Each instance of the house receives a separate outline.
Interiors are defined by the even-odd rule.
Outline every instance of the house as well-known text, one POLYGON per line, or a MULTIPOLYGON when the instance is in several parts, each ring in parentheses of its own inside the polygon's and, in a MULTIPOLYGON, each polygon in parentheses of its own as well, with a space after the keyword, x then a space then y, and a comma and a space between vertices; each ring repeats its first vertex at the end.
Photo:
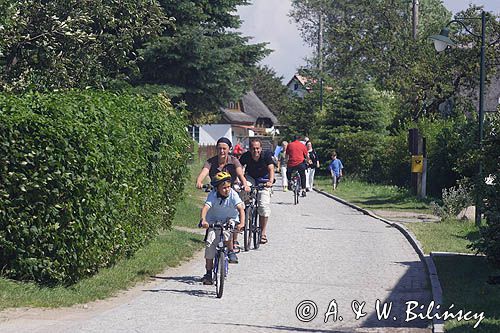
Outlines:
MULTIPOLYGON (((308 77, 303 76, 296 73, 290 80, 287 84, 287 86, 291 93, 298 97, 303 98, 305 94, 310 92, 313 90, 313 86, 318 83, 318 80, 314 78, 308 77)), ((333 88, 329 86, 324 86, 323 89, 327 91, 333 91, 333 88)))
POLYGON ((295 74, 290 80, 287 84, 288 89, 294 94, 300 98, 304 97, 305 94, 311 90, 310 86, 308 86, 308 80, 310 84, 310 81, 312 81, 305 77, 298 74, 295 74))
POLYGON ((219 110, 222 114, 221 121, 217 124, 194 125, 189 128, 190 133, 195 141, 202 145, 214 145, 220 137, 224 136, 230 138, 234 146, 239 140, 244 146, 248 146, 250 137, 261 136, 274 136, 277 132, 274 126, 278 124, 278 119, 258 97, 253 91, 249 91, 239 100, 230 102, 219 110))

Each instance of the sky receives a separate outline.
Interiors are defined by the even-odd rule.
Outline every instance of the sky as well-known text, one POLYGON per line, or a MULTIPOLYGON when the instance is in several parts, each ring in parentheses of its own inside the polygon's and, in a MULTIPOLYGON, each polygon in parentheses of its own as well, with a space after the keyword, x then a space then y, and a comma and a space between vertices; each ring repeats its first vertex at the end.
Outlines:
MULTIPOLYGON (((298 67, 305 64, 305 58, 311 55, 313 50, 303 42, 297 27, 291 20, 288 14, 291 8, 291 0, 250 0, 251 4, 247 6, 239 6, 238 13, 243 21, 242 27, 240 29, 243 35, 253 37, 251 42, 255 43, 262 42, 268 42, 268 48, 275 50, 260 63, 266 65, 274 69, 278 76, 283 76, 284 83, 288 82, 296 71, 298 67)), ((456 12, 467 8, 469 3, 473 3, 479 5, 484 5, 485 10, 500 14, 500 0, 444 0, 443 3, 452 12, 456 12)))

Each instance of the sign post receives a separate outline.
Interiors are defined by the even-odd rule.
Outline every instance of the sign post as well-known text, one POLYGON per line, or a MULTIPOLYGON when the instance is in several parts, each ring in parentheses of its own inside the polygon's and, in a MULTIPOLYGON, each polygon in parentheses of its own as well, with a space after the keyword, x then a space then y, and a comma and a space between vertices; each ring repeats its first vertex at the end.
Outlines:
POLYGON ((411 157, 411 181, 412 189, 413 193, 422 198, 426 198, 426 171, 427 167, 426 150, 426 145, 425 138, 422 137, 419 132, 418 129, 414 128, 409 130, 409 150, 411 157))

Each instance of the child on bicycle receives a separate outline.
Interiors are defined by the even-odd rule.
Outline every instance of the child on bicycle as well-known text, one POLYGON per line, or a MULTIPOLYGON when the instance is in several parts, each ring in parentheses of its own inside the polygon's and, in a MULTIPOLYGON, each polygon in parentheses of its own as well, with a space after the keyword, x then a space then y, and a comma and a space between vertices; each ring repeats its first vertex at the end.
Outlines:
MULTIPOLYGON (((231 176, 228 172, 222 171, 217 173, 211 182, 213 189, 208 195, 204 205, 201 210, 201 217, 199 226, 208 229, 210 223, 214 223, 218 221, 224 221, 231 220, 233 224, 238 218, 240 223, 235 226, 236 231, 243 230, 245 223, 245 207, 237 192, 231 188, 231 176)), ((205 237, 206 245, 205 252, 206 266, 206 273, 202 280, 203 284, 212 284, 212 276, 213 262, 216 252, 216 247, 220 234, 216 234, 215 230, 209 229, 205 237)), ((223 230, 224 240, 229 251, 228 256, 230 263, 238 263, 238 259, 233 249, 233 242, 228 240, 232 239, 231 230, 223 230)))

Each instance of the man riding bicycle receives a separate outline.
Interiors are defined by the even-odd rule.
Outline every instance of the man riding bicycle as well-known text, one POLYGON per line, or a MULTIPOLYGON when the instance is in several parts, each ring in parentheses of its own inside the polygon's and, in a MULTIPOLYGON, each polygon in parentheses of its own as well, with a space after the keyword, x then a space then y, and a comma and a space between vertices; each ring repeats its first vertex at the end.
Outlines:
POLYGON ((258 211, 260 224, 262 232, 261 244, 268 243, 266 231, 267 224, 271 211, 270 207, 271 195, 271 189, 275 180, 274 169, 274 162, 270 151, 262 152, 262 142, 258 139, 252 139, 250 143, 250 149, 240 157, 240 162, 245 168, 246 179, 253 184, 264 183, 265 188, 259 192, 259 196, 257 199, 259 203, 259 207, 258 211))
POLYGON ((307 167, 307 161, 309 154, 307 149, 305 145, 300 141, 300 137, 294 135, 294 141, 288 144, 286 151, 287 157, 288 155, 287 171, 286 173, 287 179, 291 179, 291 175, 296 171, 299 173, 300 177, 302 192, 302 197, 306 197, 306 176, 305 171, 307 167))

